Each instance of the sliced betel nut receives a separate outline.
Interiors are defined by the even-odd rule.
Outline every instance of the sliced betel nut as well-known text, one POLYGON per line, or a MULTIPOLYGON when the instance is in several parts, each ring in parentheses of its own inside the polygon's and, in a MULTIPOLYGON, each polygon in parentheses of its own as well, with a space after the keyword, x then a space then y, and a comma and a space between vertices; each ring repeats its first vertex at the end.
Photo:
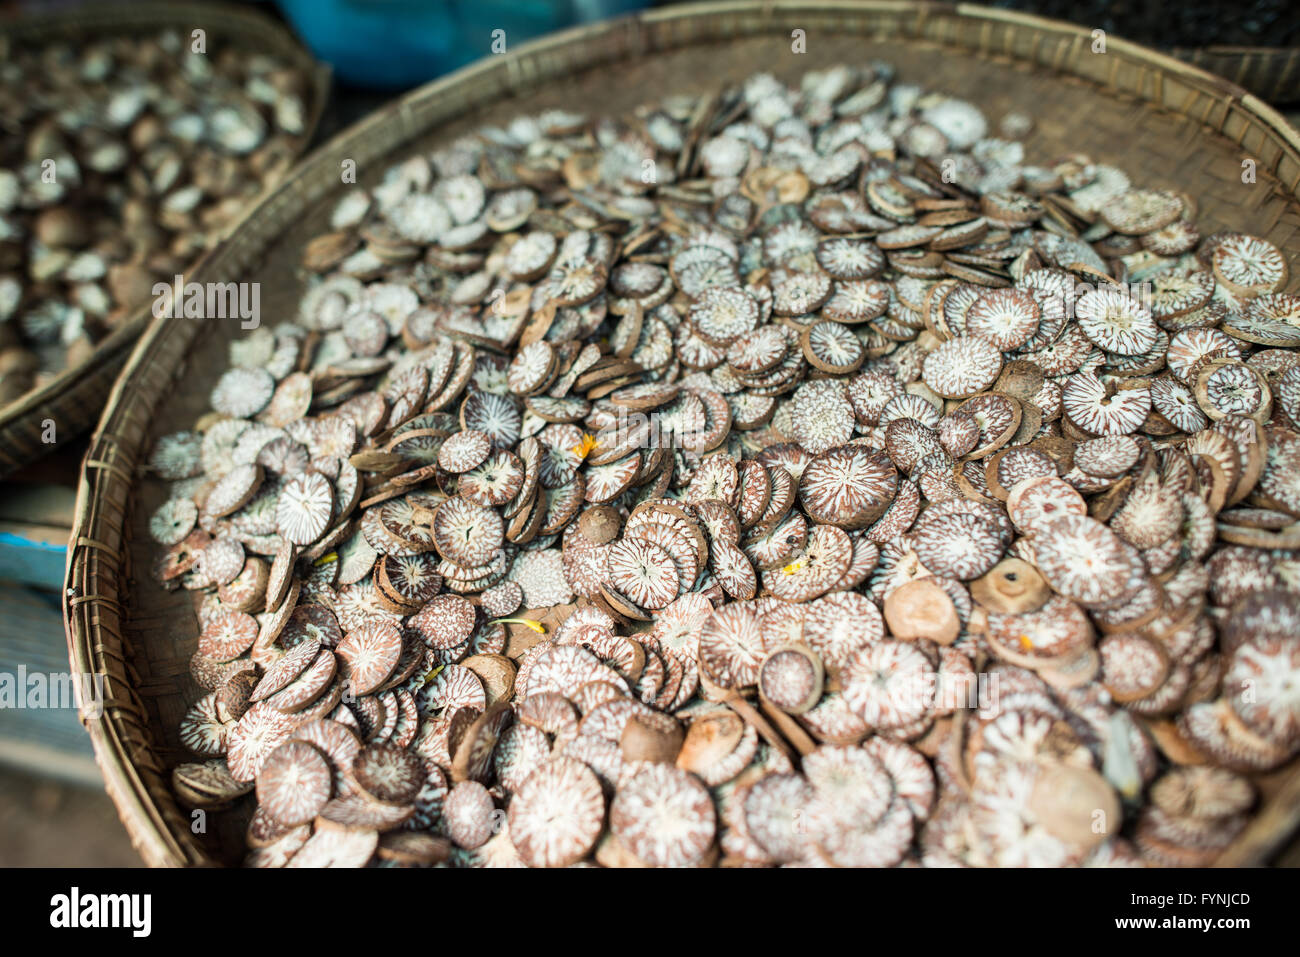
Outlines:
POLYGON ((562 867, 578 862, 591 851, 604 825, 605 802, 599 781, 593 772, 573 758, 557 757, 535 770, 513 797, 507 812, 511 840, 523 860, 533 867, 562 867))
POLYGON ((330 798, 332 789, 332 777, 329 765, 321 752, 304 740, 288 740, 276 747, 265 760, 256 776, 256 789, 259 808, 272 820, 282 826, 291 827, 311 822, 330 798))
POLYGON ((1116 701, 1123 703, 1147 697, 1162 685, 1169 672, 1168 655, 1160 644, 1133 633, 1116 633, 1104 637, 1097 647, 1101 657, 1101 681, 1116 701))
POLYGON ((471 567, 482 565, 490 561, 500 547, 504 538, 504 528, 500 514, 493 509, 485 508, 461 497, 454 497, 447 500, 437 507, 432 522, 432 542, 442 559, 471 567))
POLYGON ((892 500, 898 482, 896 470, 886 456, 860 445, 848 445, 830 449, 814 456, 804 469, 798 488, 800 504, 814 521, 830 523, 846 528, 863 528, 878 519, 892 500))
POLYGON ((707 789, 691 775, 670 765, 661 763, 644 763, 637 767, 619 785, 609 810, 610 830, 638 861, 653 867, 686 867, 699 863, 712 844, 716 829, 715 810, 707 789))
POLYGON ((1054 590, 1081 603, 1101 605, 1118 600, 1131 590, 1130 582, 1133 557, 1124 549, 1129 548, 1104 525, 1086 516, 1066 514, 1044 524, 1033 540, 1037 566, 1054 590))
POLYGON ((1272 393, 1264 377, 1246 364, 1230 359, 1210 359, 1199 364, 1195 379, 1194 394, 1200 407, 1211 420, 1218 421, 1232 415, 1257 418, 1261 421, 1267 419, 1272 410, 1272 393))
POLYGON ((223 809, 230 806, 232 802, 253 790, 254 785, 251 777, 246 781, 235 779, 224 760, 215 759, 202 762, 188 762, 177 765, 172 771, 171 780, 173 788, 181 802, 188 807, 215 810, 223 809))
POLYGON ((1000 351, 1010 351, 1024 344, 1038 329, 1041 313, 1039 302, 1029 290, 1016 288, 985 291, 965 312, 963 327, 966 335, 986 341, 1000 351))
POLYGON ((270 697, 287 686, 305 672, 321 650, 321 643, 318 638, 309 637, 294 645, 265 672, 251 694, 250 701, 257 702, 270 697))
POLYGON ((1274 292, 1284 285, 1289 273, 1287 262, 1279 250, 1265 239, 1241 234, 1233 234, 1220 239, 1213 248, 1213 265, 1215 276, 1221 283, 1240 295, 1257 295, 1274 292))
POLYGON ((227 763, 231 774, 237 781, 250 782, 254 780, 270 754, 291 735, 296 726, 295 719, 276 710, 266 701, 253 704, 228 733, 227 763))
POLYGON ((759 618, 752 607, 737 602, 715 610, 699 631, 699 661, 713 681, 726 688, 751 687, 757 680, 764 650, 759 618))
POLYGON ((984 339, 975 337, 958 337, 949 340, 927 355, 923 364, 923 376, 925 383, 937 393, 946 398, 964 398, 986 390, 994 384, 1003 365, 1003 356, 998 346, 984 339))
POLYGON ((798 715, 810 710, 820 699, 824 689, 824 674, 820 658, 810 649, 801 645, 785 645, 774 649, 764 660, 759 671, 758 688, 764 699, 787 714, 798 715))
POLYGON ((442 819, 448 835, 459 848, 472 849, 483 846, 492 836, 498 825, 496 808, 490 793, 485 786, 476 781, 462 781, 450 789, 442 803, 442 819))
POLYGON ((257 620, 244 612, 226 611, 213 616, 203 628, 198 641, 198 652, 205 657, 220 662, 231 661, 250 649, 257 638, 259 630, 257 620))
POLYGON ((399 627, 389 622, 373 621, 362 625, 350 631, 337 647, 337 655, 345 664, 349 685, 353 694, 359 696, 370 694, 385 684, 398 665, 402 652, 402 635, 399 627))
POLYGON ((1171 816, 1210 820, 1227 817, 1247 811, 1254 803, 1256 796, 1254 787, 1248 779, 1227 769, 1205 766, 1187 766, 1170 769, 1151 786, 1149 793, 1152 804, 1171 816))
POLYGON ((953 602, 946 591, 933 580, 917 579, 903 584, 889 592, 884 603, 884 620, 891 634, 901 640, 927 639, 941 645, 953 644, 961 630, 961 619, 953 602))
POLYGON ((607 555, 607 568, 611 585, 638 605, 648 609, 663 609, 678 596, 680 583, 677 567, 672 555, 663 547, 643 538, 626 538, 610 545, 607 555))
POLYGON ((198 519, 199 510, 191 499, 171 498, 162 504, 152 515, 149 522, 149 535, 155 541, 164 545, 176 545, 185 539, 194 529, 198 519))
POLYGON ((215 692, 205 696, 188 709, 181 720, 179 731, 181 743, 192 752, 204 757, 216 757, 226 753, 227 747, 228 724, 220 717, 217 707, 217 695, 215 692))
POLYGON ((272 706, 285 713, 298 713, 322 707, 329 699, 328 690, 334 687, 338 667, 336 657, 331 650, 322 648, 305 671, 285 687, 267 699, 272 706))
POLYGON ((870 726, 879 729, 892 729, 911 724, 922 718, 933 705, 935 692, 933 667, 925 655, 913 645, 901 642, 880 642, 856 652, 849 657, 841 676, 846 704, 870 726))
POLYGON ((366 796, 379 803, 404 807, 412 802, 423 785, 426 777, 422 761, 414 754, 391 744, 373 743, 361 749, 354 757, 349 772, 352 780, 366 796))
POLYGON ((830 374, 841 375, 851 373, 861 366, 866 357, 866 351, 861 341, 847 325, 829 320, 823 320, 808 327, 801 333, 800 342, 804 355, 815 368, 830 374))
POLYGON ((854 549, 853 542, 845 531, 833 525, 817 525, 809 532, 805 546, 784 565, 765 571, 762 577, 763 585, 775 596, 785 601, 800 602, 809 601, 827 592, 848 572, 853 560, 854 549))

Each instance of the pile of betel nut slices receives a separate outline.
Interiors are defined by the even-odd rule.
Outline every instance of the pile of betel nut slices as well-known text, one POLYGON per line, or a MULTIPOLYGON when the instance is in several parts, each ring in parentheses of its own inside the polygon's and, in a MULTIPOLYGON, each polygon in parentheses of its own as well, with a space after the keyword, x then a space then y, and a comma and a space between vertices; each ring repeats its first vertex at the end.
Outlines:
POLYGON ((179 740, 197 756, 172 776, 183 805, 245 812, 249 865, 649 866, 1196 865, 1215 860, 1259 807, 1258 773, 1283 766, 1300 746, 1300 307, 1279 249, 1252 235, 1199 232, 1192 195, 1133 184, 1121 169, 1078 154, 1027 163, 1028 117, 1010 113, 995 132, 975 105, 896 80, 887 64, 811 71, 791 87, 764 73, 707 96, 676 96, 613 120, 554 110, 485 129, 392 167, 374 188, 350 187, 301 257, 307 283, 297 318, 237 338, 201 421, 156 443, 148 468, 173 491, 151 519, 159 583, 192 590, 201 629, 191 669, 202 694, 182 720, 179 740))
POLYGON ((142 36, 101 37, 80 45, 62 38, 39 44, 0 34, 0 293, 0 404, 6 403, 88 359, 98 342, 151 304, 156 282, 170 283, 229 228, 256 197, 287 170, 308 133, 312 96, 310 78, 282 57, 245 50, 214 36, 199 49, 190 33, 165 28, 142 36))

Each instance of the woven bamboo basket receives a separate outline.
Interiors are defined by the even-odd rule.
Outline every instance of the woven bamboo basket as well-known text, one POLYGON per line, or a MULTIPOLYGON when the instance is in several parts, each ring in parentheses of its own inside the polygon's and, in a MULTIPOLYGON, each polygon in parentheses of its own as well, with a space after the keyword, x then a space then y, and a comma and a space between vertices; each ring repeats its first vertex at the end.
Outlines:
MULTIPOLYGON (((967 97, 995 118, 1012 109, 1030 111, 1038 123, 1027 145, 1032 154, 1051 156, 1080 149, 1123 167, 1144 185, 1175 185, 1197 197, 1203 228, 1241 228, 1267 237, 1293 257, 1300 253, 1300 137, 1274 110, 1229 82, 1172 58, 1112 39, 1105 54, 1092 53, 1090 31, 1061 23, 969 5, 797 1, 735 2, 671 8, 557 34, 475 64, 400 99, 318 149, 203 263, 195 279, 264 281, 266 314, 293 314, 300 289, 293 277, 303 241, 322 229, 340 188, 340 162, 354 159, 365 183, 375 183, 393 157, 526 112, 560 106, 610 114, 670 92, 701 92, 763 68, 790 79, 815 66, 880 58, 894 62, 902 78, 967 97), (1258 184, 1241 186, 1241 159, 1257 160, 1258 184), (791 33, 805 30, 808 54, 792 55, 791 33)), ((83 717, 112 798, 139 852, 150 865, 201 865, 237 861, 243 842, 236 821, 196 836, 170 793, 168 771, 186 758, 175 730, 184 710, 200 693, 187 672, 198 628, 186 595, 164 593, 147 578, 154 548, 145 531, 147 518, 166 496, 162 483, 141 480, 139 468, 159 435, 190 426, 206 405, 223 350, 239 324, 158 320, 142 336, 116 384, 84 463, 66 580, 65 614, 72 670, 106 674, 103 714, 83 717)), ((1300 775, 1283 772, 1262 783, 1269 803, 1226 860, 1238 864, 1258 864, 1276 852, 1300 820, 1300 775)))
MULTIPOLYGON (((0 22, 0 34, 14 41, 38 44, 108 36, 145 36, 169 27, 187 32, 202 27, 212 39, 237 43, 244 49, 272 54, 293 66, 308 79, 311 97, 306 128, 295 147, 298 155, 305 153, 312 140, 328 96, 330 80, 329 68, 317 63, 288 30, 258 11, 221 4, 185 2, 145 2, 120 5, 97 6, 0 22)), ((46 420, 54 421, 60 442, 90 431, 98 419, 113 382, 151 316, 147 304, 100 342, 87 361, 65 370, 53 380, 0 408, 0 478, 51 451, 55 446, 42 440, 46 420)))
POLYGON ((1300 49, 1290 48, 1231 46, 1211 46, 1202 48, 1176 48, 1171 52, 1179 58, 1232 81, 1271 102, 1290 104, 1300 100, 1300 49))

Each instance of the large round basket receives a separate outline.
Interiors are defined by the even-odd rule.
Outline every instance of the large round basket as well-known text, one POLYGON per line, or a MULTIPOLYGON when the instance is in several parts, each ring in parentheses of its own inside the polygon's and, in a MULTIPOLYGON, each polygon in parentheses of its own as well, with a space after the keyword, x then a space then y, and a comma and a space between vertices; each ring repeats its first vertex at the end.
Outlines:
MULTIPOLYGON (((1176 186, 1196 197, 1204 229, 1243 229, 1269 238, 1293 258, 1300 252, 1300 137, 1271 108, 1232 84, 1169 57, 1108 37, 1101 53, 1088 29, 972 5, 824 2, 723 3, 673 8, 554 35, 489 58, 415 91, 335 138, 298 167, 199 268, 195 279, 262 281, 266 315, 293 315, 300 290, 293 275, 305 239, 321 231, 340 190, 340 163, 355 160, 363 183, 375 183, 391 157, 461 135, 478 125, 553 106, 610 114, 670 92, 701 92, 762 69, 790 79, 815 66, 880 58, 895 64, 902 78, 969 98, 995 118, 1013 109, 1032 113, 1037 125, 1026 146, 1040 157, 1085 150, 1101 161, 1121 165, 1139 184, 1176 186), (1243 159, 1254 160, 1256 183, 1242 183, 1243 159), (792 53, 792 31, 803 31, 807 53, 792 53)), ((153 866, 238 862, 241 833, 213 825, 197 836, 169 791, 169 770, 185 758, 175 731, 185 709, 200 693, 187 672, 198 631, 191 604, 183 594, 165 594, 147 576, 154 548, 145 532, 147 517, 165 498, 164 484, 142 478, 140 467, 158 435, 189 427, 206 406, 228 339, 240 334, 238 323, 159 320, 142 335, 110 397, 85 462, 68 565, 65 609, 72 670, 106 674, 104 713, 84 716, 111 797, 144 860, 153 866)), ((1300 813, 1300 778, 1282 771, 1263 783, 1267 805, 1224 861, 1251 865, 1265 861, 1292 832, 1300 813)))
MULTIPOLYGON (((311 95, 305 129, 294 146, 299 155, 309 147, 328 96, 329 70, 316 62, 285 28, 255 10, 218 4, 178 2, 146 2, 121 5, 97 6, 45 15, 36 15, 0 22, 0 34, 17 43, 39 44, 109 36, 147 36, 169 27, 188 34, 195 29, 204 29, 212 39, 237 44, 241 49, 270 53, 292 66, 308 80, 311 95)), ((151 316, 147 304, 100 342, 89 358, 40 387, 0 407, 0 478, 51 451, 56 445, 48 441, 52 433, 60 442, 79 436, 94 427, 113 382, 151 316)))

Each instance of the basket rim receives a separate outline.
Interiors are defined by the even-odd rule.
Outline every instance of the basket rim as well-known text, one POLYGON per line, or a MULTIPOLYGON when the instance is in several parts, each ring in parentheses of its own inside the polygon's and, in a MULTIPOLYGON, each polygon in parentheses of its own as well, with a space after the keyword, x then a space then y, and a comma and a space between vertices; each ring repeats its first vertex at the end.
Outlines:
MULTIPOLYGON (((406 143, 436 127, 412 128, 420 106, 482 83, 492 94, 476 106, 529 90, 532 82, 572 75, 655 49, 682 49, 718 40, 718 32, 743 23, 743 35, 767 35, 789 26, 789 16, 854 17, 855 33, 906 43, 924 43, 1041 67, 1094 83, 1101 93, 1126 96, 1196 120, 1203 128, 1241 143, 1247 131, 1258 128, 1277 150, 1270 164, 1259 164, 1280 179, 1279 165, 1286 159, 1296 175, 1283 185, 1294 198, 1300 185, 1300 135, 1278 112, 1236 84, 1177 58, 1116 37, 1106 36, 1107 53, 1116 56, 1109 78, 1099 78, 1062 55, 1053 64, 1037 44, 1027 56, 1010 41, 1024 31, 1054 39, 1061 54, 1092 41, 1091 29, 1043 17, 969 4, 891 0, 727 0, 657 9, 549 34, 502 54, 482 59, 411 91, 333 136, 301 160, 273 193, 262 198, 213 254, 230 253, 253 223, 273 211, 276 200, 325 169, 343 148, 392 123, 402 124, 406 143), (561 69, 546 66, 546 55, 585 43, 617 54, 597 54, 561 69), (709 36, 674 37, 671 26, 692 21, 718 22, 709 36), (1174 76, 1195 93, 1180 103, 1167 102, 1162 79, 1174 76), (1137 89, 1117 85, 1119 62, 1138 67, 1137 89), (646 50, 646 41, 655 27, 663 27, 660 47, 646 50), (878 24, 876 33, 855 26, 868 21, 878 24), (628 44, 598 42, 622 38, 628 44)), ((153 322, 137 342, 109 397, 81 472, 73 530, 66 567, 64 613, 72 668, 105 672, 104 632, 94 607, 101 604, 120 613, 126 597, 116 590, 123 555, 110 544, 127 533, 121 522, 134 484, 134 466, 143 450, 123 441, 117 430, 148 419, 147 398, 134 380, 152 362, 154 350, 171 328, 162 320, 153 322), (86 592, 103 580, 98 564, 105 561, 110 593, 86 592)), ((118 712, 137 713, 139 709, 129 686, 126 699, 108 705, 99 716, 83 716, 110 794, 134 844, 150 865, 206 864, 211 861, 183 826, 170 791, 156 795, 141 777, 127 744, 133 736, 118 712)), ((1256 841, 1250 853, 1233 864, 1260 864, 1272 846, 1257 833, 1258 817, 1242 838, 1256 841)), ((1288 831, 1300 820, 1300 807, 1283 810, 1288 831)))
MULTIPOLYGON (((50 41, 87 32, 113 36, 180 26, 212 29, 218 36, 251 41, 263 50, 292 60, 294 66, 308 78, 311 102, 301 141, 293 156, 299 160, 309 151, 328 101, 332 74, 328 65, 316 61, 292 31, 260 10, 219 2, 145 0, 128 5, 97 6, 31 13, 0 21, 0 37, 24 38, 50 41)), ((105 337, 81 363, 64 369, 48 382, 0 406, 0 433, 63 394, 72 393, 87 374, 124 358, 152 318, 150 304, 144 304, 105 337)), ((280 184, 276 181, 247 205, 244 211, 217 236, 220 241, 231 235, 267 194, 280 184)), ((207 250, 188 264, 185 272, 194 272, 212 249, 207 250)))

